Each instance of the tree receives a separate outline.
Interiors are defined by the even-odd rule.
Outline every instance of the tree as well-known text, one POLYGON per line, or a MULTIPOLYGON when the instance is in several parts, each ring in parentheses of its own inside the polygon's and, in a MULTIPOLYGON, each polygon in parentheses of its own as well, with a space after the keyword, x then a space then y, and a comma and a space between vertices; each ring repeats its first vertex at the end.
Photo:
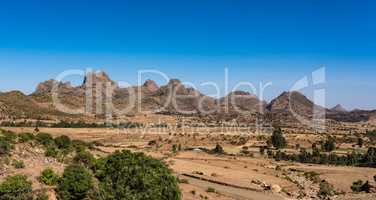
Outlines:
POLYGON ((271 138, 271 142, 274 147, 278 149, 282 149, 286 147, 287 145, 286 139, 284 137, 282 133, 282 130, 280 128, 276 128, 278 129, 274 130, 271 138))
POLYGON ((133 153, 125 150, 123 151, 118 151, 108 157, 101 160, 101 164, 96 175, 99 181, 99 187, 92 198, 100 200, 113 199, 121 199, 144 200, 181 200, 181 193, 179 188, 177 179, 173 176, 171 171, 165 164, 158 160, 144 155, 143 153, 133 153))
POLYGON ((62 200, 75 200, 87 198, 86 197, 90 189, 92 189, 92 176, 90 172, 88 170, 81 166, 75 165, 70 165, 65 169, 61 179, 60 180, 57 189, 57 191, 59 195, 62 200))
POLYGON ((17 175, 13 176, 10 176, 6 178, 4 182, 0 184, 0 200, 32 200, 32 185, 31 181, 28 181, 26 176, 24 175, 17 175))
POLYGON ((334 138, 332 137, 330 137, 324 142, 322 147, 324 151, 329 152, 333 151, 334 149, 335 151, 336 146, 336 142, 334 138))
POLYGON ((217 144, 215 148, 210 151, 214 154, 224 154, 225 152, 222 146, 218 144, 217 144))
POLYGON ((54 141, 56 145, 59 149, 67 149, 71 146, 72 142, 71 142, 70 138, 64 135, 57 137, 54 139, 54 141))

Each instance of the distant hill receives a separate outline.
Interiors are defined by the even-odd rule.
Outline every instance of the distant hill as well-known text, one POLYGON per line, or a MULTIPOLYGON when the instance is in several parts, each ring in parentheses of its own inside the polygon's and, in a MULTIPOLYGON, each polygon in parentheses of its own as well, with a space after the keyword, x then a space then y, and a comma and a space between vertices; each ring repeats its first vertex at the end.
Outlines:
POLYGON ((259 100, 257 96, 244 91, 233 91, 226 96, 218 99, 204 95, 193 88, 187 87, 178 79, 171 79, 167 85, 158 86, 153 80, 148 80, 142 85, 122 88, 104 72, 88 73, 80 86, 73 86, 68 82, 58 82, 54 80, 48 80, 39 84, 31 95, 26 95, 18 91, 0 93, 0 119, 7 119, 11 118, 22 119, 28 118, 33 119, 39 119, 44 118, 56 120, 67 119, 103 119, 106 113, 110 112, 116 117, 146 112, 174 115, 185 114, 195 116, 205 117, 211 120, 230 120, 235 119, 252 122, 258 119, 267 120, 272 122, 291 123, 297 122, 297 115, 310 120, 314 115, 338 121, 353 122, 376 120, 376 111, 355 110, 350 112, 338 105, 331 109, 324 108, 315 104, 304 95, 296 91, 284 92, 269 103, 259 100), (53 91, 58 91, 57 99, 66 107, 76 111, 81 109, 84 113, 74 115, 59 111, 53 103, 53 91), (108 103, 110 98, 112 103, 108 103), (85 107, 89 103, 90 107, 85 107))

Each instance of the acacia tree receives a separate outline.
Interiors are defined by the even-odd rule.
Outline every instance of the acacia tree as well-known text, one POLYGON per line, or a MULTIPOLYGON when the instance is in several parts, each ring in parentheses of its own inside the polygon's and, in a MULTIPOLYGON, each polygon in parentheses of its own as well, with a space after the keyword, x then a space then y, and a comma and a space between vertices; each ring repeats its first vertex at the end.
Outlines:
POLYGON ((57 191, 60 197, 60 199, 65 200, 85 199, 90 189, 92 189, 92 176, 91 174, 88 170, 81 166, 77 165, 72 165, 67 167, 64 171, 63 175, 59 182, 58 186, 57 191))
POLYGON ((133 153, 129 151, 118 151, 100 161, 101 163, 96 175, 99 181, 99 185, 95 193, 92 198, 100 200, 115 199, 149 200, 181 200, 181 194, 177 180, 172 174, 165 164, 158 160, 144 155, 143 153, 133 153))
POLYGON ((273 132, 271 139, 271 142, 275 148, 280 149, 282 149, 286 147, 287 146, 287 142, 283 135, 282 130, 280 128, 276 128, 273 132))

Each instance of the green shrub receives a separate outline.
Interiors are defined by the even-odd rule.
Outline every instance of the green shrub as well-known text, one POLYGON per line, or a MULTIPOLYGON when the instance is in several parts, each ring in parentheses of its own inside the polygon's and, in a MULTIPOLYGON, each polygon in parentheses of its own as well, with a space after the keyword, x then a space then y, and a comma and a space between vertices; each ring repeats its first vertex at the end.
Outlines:
POLYGON ((278 129, 274 130, 271 138, 271 142, 274 147, 278 149, 282 149, 286 147, 287 146, 287 142, 282 133, 282 130, 280 128, 276 128, 278 129))
POLYGON ((214 188, 210 187, 208 187, 206 191, 206 192, 211 193, 216 193, 216 190, 214 188))
POLYGON ((72 143, 69 137, 68 137, 64 135, 62 136, 56 137, 54 140, 54 141, 56 145, 59 149, 68 149, 70 148, 72 143))
POLYGON ((13 162, 13 166, 18 169, 25 168, 25 165, 23 161, 21 160, 17 160, 13 162))
POLYGON ((189 181, 186 179, 178 179, 178 182, 181 184, 189 184, 189 181))
POLYGON ((38 133, 36 136, 36 140, 41 144, 44 146, 47 146, 52 145, 54 141, 52 136, 50 134, 46 133, 38 133))
POLYGON ((75 149, 77 151, 83 151, 90 147, 91 146, 90 143, 87 143, 83 141, 79 140, 72 140, 72 145, 75 149))
POLYGON ((367 180, 364 184, 362 180, 357 180, 359 181, 354 182, 352 186, 351 187, 352 191, 357 193, 361 192, 365 192, 369 193, 371 188, 371 186, 370 186, 368 181, 367 180))
POLYGON ((73 161, 77 164, 81 165, 89 169, 93 169, 95 167, 96 161, 95 157, 89 152, 85 151, 78 151, 73 159, 73 161))
POLYGON ((44 184, 49 186, 56 185, 59 179, 59 177, 54 171, 52 168, 48 168, 44 170, 43 170, 40 177, 39 176, 39 181, 44 184))
POLYGON ((225 154, 225 152, 222 146, 218 144, 217 144, 215 148, 211 150, 211 153, 216 154, 225 154))
POLYGON ((9 141, 4 138, 6 137, 0 137, 0 156, 3 155, 8 155, 10 152, 12 147, 9 141))
POLYGON ((57 158, 59 152, 58 151, 55 147, 47 147, 46 152, 45 150, 45 155, 46 157, 50 157, 57 158))
POLYGON ((326 197, 335 195, 336 191, 335 193, 334 187, 327 182, 326 181, 322 181, 319 186, 320 186, 319 192, 318 195, 322 197, 326 197))
POLYGON ((336 142, 334 138, 332 137, 330 137, 324 142, 322 147, 324 151, 329 152, 333 151, 334 149, 335 151, 336 146, 336 142))
POLYGON ((5 140, 6 140, 10 143, 15 143, 17 138, 17 136, 14 132, 10 131, 3 131, 2 134, 5 140))
POLYGON ((92 189, 92 176, 90 172, 88 170, 81 166, 76 165, 72 165, 67 167, 64 171, 63 175, 59 182, 57 189, 58 194, 61 200, 69 200, 82 199, 86 198, 87 195, 90 189, 92 189))
POLYGON ((314 182, 314 183, 318 183, 320 180, 320 174, 319 174, 315 172, 311 171, 312 172, 305 172, 304 175, 306 178, 314 182))
POLYGON ((44 190, 40 192, 35 195, 35 200, 49 200, 49 197, 46 191, 44 190))
POLYGON ((32 198, 32 185, 31 181, 28 181, 26 176, 24 175, 16 175, 14 176, 10 176, 5 179, 0 185, 0 200, 31 200, 32 198))
POLYGON ((172 174, 171 170, 163 163, 159 160, 146 156, 142 153, 133 153, 129 151, 118 151, 113 154, 101 160, 102 164, 96 175, 100 182, 96 197, 96 199, 106 200, 107 199, 112 199, 116 196, 117 199, 148 200, 181 200, 181 193, 179 188, 177 179, 172 174))
POLYGON ((20 133, 18 136, 19 139, 17 140, 21 143, 25 143, 30 141, 34 139, 36 137, 31 133, 20 133))

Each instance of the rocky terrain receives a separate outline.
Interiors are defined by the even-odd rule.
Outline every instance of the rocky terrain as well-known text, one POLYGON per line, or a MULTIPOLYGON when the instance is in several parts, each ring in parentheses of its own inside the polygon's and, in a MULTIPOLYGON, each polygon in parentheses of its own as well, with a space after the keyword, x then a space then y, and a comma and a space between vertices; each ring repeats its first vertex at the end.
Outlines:
POLYGON ((139 113, 161 113, 175 115, 187 115, 205 118, 212 121, 219 120, 227 121, 236 119, 240 121, 251 122, 262 120, 271 123, 290 124, 299 123, 297 115, 306 119, 319 118, 325 118, 341 122, 375 122, 376 111, 355 110, 347 111, 339 105, 331 109, 327 109, 316 105, 309 99, 297 91, 284 92, 269 103, 259 100, 255 95, 242 91, 235 91, 220 99, 216 99, 204 95, 195 89, 184 86, 179 79, 171 79, 167 85, 159 86, 152 80, 147 80, 143 85, 124 88, 119 87, 105 72, 88 73, 81 86, 73 86, 69 83, 65 83, 49 80, 39 84, 35 92, 30 95, 26 95, 18 91, 0 93, 0 116, 3 120, 12 118, 21 119, 77 120, 90 120, 103 119, 106 113, 110 113, 115 116, 133 115, 139 113), (57 109, 54 103, 54 96, 65 107, 72 110, 83 110, 78 114, 69 114, 57 109), (57 95, 53 95, 55 91, 57 95))

